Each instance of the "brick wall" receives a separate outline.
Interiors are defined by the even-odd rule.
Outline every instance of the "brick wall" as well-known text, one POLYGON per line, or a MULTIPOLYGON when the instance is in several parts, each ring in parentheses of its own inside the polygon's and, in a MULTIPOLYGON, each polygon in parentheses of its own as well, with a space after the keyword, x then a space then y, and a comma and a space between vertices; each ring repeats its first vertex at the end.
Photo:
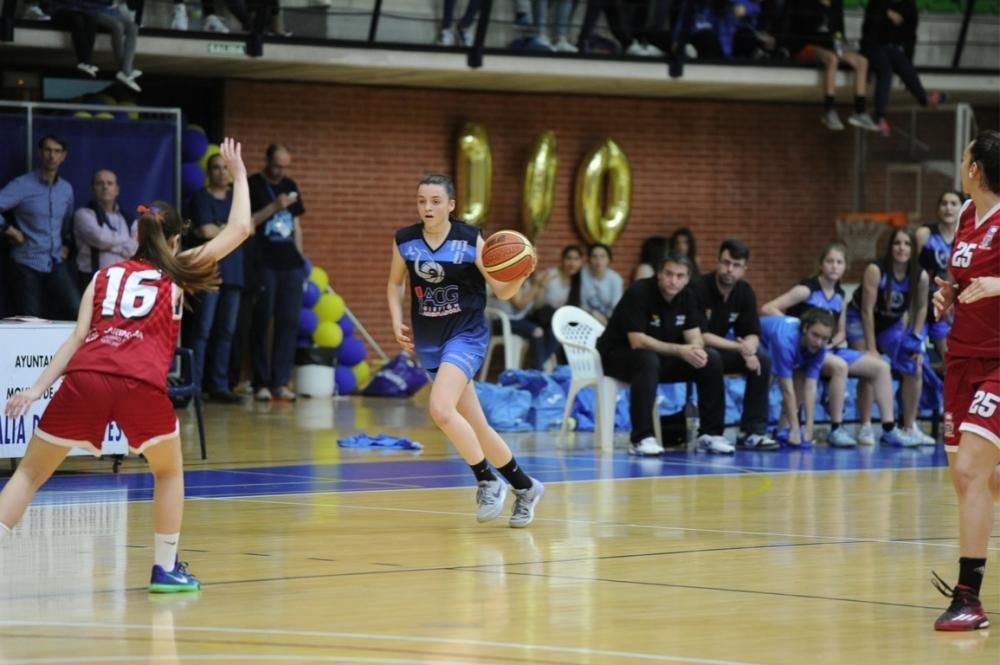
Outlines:
POLYGON ((292 176, 299 182, 307 212, 302 222, 309 259, 329 272, 333 286, 389 353, 395 352, 384 296, 393 230, 415 221, 415 184, 423 174, 453 170, 454 138, 465 120, 479 122, 490 134, 493 157, 493 195, 487 231, 520 227, 520 198, 525 160, 537 134, 548 128, 557 133, 559 161, 554 217, 538 242, 541 267, 554 264, 564 244, 580 242, 571 218, 575 170, 588 151, 605 137, 612 137, 629 155, 634 176, 631 221, 616 243, 614 267, 627 278, 636 261, 641 239, 686 225, 695 229, 703 268, 712 268, 718 242, 731 235, 746 240, 754 251, 749 278, 762 301, 774 296, 814 269, 820 247, 835 236, 833 219, 850 205, 851 132, 829 133, 819 123, 820 106, 806 106, 615 98, 501 94, 476 92, 229 81, 225 93, 225 131, 242 140, 251 173, 262 168, 264 148, 272 141, 287 144, 293 155, 292 176))

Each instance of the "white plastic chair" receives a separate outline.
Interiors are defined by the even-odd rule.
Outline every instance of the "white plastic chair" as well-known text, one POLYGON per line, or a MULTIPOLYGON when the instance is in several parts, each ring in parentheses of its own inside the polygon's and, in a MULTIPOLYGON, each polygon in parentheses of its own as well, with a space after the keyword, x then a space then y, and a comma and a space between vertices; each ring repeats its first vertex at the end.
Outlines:
POLYGON ((484 361, 479 374, 479 381, 483 382, 487 378, 494 350, 499 345, 503 345, 504 355, 504 363, 505 369, 520 369, 522 365, 522 359, 527 348, 524 339, 512 332, 509 316, 501 310, 493 307, 485 307, 485 312, 488 325, 492 326, 492 320, 500 321, 501 331, 499 335, 491 334, 484 361))
MULTIPOLYGON (((619 388, 629 385, 604 374, 601 358, 596 348, 597 340, 604 331, 604 326, 591 315, 576 306, 562 306, 553 314, 552 329, 556 338, 562 345, 571 370, 571 382, 562 421, 562 432, 566 431, 573 403, 578 391, 587 386, 594 386, 596 394, 595 407, 595 435, 597 446, 604 450, 613 450, 614 438, 615 405, 619 388)), ((662 435, 659 414, 659 397, 653 404, 653 425, 656 438, 662 445, 662 435)))

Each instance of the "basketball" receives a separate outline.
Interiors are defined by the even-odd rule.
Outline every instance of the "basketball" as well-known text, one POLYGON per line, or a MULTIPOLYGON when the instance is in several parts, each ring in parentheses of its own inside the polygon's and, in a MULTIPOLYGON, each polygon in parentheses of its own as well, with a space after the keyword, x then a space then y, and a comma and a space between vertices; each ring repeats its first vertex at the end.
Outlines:
POLYGON ((514 281, 531 273, 535 265, 535 251, 531 242, 523 234, 510 230, 501 230, 490 236, 485 242, 482 252, 482 261, 486 270, 494 279, 504 282, 514 281))

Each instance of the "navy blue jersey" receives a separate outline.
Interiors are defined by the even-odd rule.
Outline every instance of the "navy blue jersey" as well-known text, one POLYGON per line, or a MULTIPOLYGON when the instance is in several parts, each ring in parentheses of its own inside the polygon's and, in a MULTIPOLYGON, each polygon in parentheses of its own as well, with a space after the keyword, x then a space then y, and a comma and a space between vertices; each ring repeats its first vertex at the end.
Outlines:
POLYGON ((448 237, 436 248, 432 248, 424 238, 422 222, 396 231, 395 238, 397 247, 407 266, 411 290, 411 317, 414 341, 417 351, 439 347, 445 341, 463 333, 475 331, 486 326, 484 312, 486 301, 485 279, 476 265, 477 243, 480 233, 479 228, 460 222, 452 222, 448 237))
POLYGON ((948 271, 952 248, 952 243, 947 242, 941 234, 939 224, 927 225, 930 230, 930 234, 919 255, 918 260, 922 268, 926 271, 932 282, 934 277, 941 276, 948 271))
POLYGON ((788 308, 786 315, 798 318, 809 308, 820 308, 831 312, 838 321, 845 304, 845 292, 838 281, 835 286, 833 295, 828 298, 824 292, 818 277, 815 276, 804 280, 799 284, 808 288, 811 292, 805 301, 788 308))
MULTIPOLYGON (((891 271, 883 271, 880 265, 881 277, 879 282, 877 298, 874 309, 874 321, 876 334, 890 327, 902 318, 909 306, 911 295, 909 276, 905 276, 902 280, 897 280, 891 271)), ((850 304, 860 312, 863 292, 863 286, 859 286, 855 291, 850 304)))

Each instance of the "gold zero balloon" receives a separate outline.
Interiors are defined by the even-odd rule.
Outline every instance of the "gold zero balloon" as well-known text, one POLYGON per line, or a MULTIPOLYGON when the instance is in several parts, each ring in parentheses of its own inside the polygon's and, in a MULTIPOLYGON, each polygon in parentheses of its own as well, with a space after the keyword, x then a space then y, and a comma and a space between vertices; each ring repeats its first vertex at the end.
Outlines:
POLYGON ((557 143, 555 134, 549 129, 538 136, 526 165, 522 202, 522 215, 524 229, 533 240, 538 237, 550 221, 554 199, 555 179, 557 168, 557 143))
POLYGON ((459 202, 458 216, 466 222, 475 225, 482 225, 488 216, 491 195, 492 173, 492 159, 488 135, 483 127, 475 123, 468 122, 463 127, 458 139, 458 152, 456 168, 456 185, 459 202))
POLYGON ((613 244, 626 225, 629 217, 631 197, 631 172, 627 156, 611 138, 606 140, 589 153, 577 172, 575 196, 575 221, 580 232, 589 243, 613 244))

